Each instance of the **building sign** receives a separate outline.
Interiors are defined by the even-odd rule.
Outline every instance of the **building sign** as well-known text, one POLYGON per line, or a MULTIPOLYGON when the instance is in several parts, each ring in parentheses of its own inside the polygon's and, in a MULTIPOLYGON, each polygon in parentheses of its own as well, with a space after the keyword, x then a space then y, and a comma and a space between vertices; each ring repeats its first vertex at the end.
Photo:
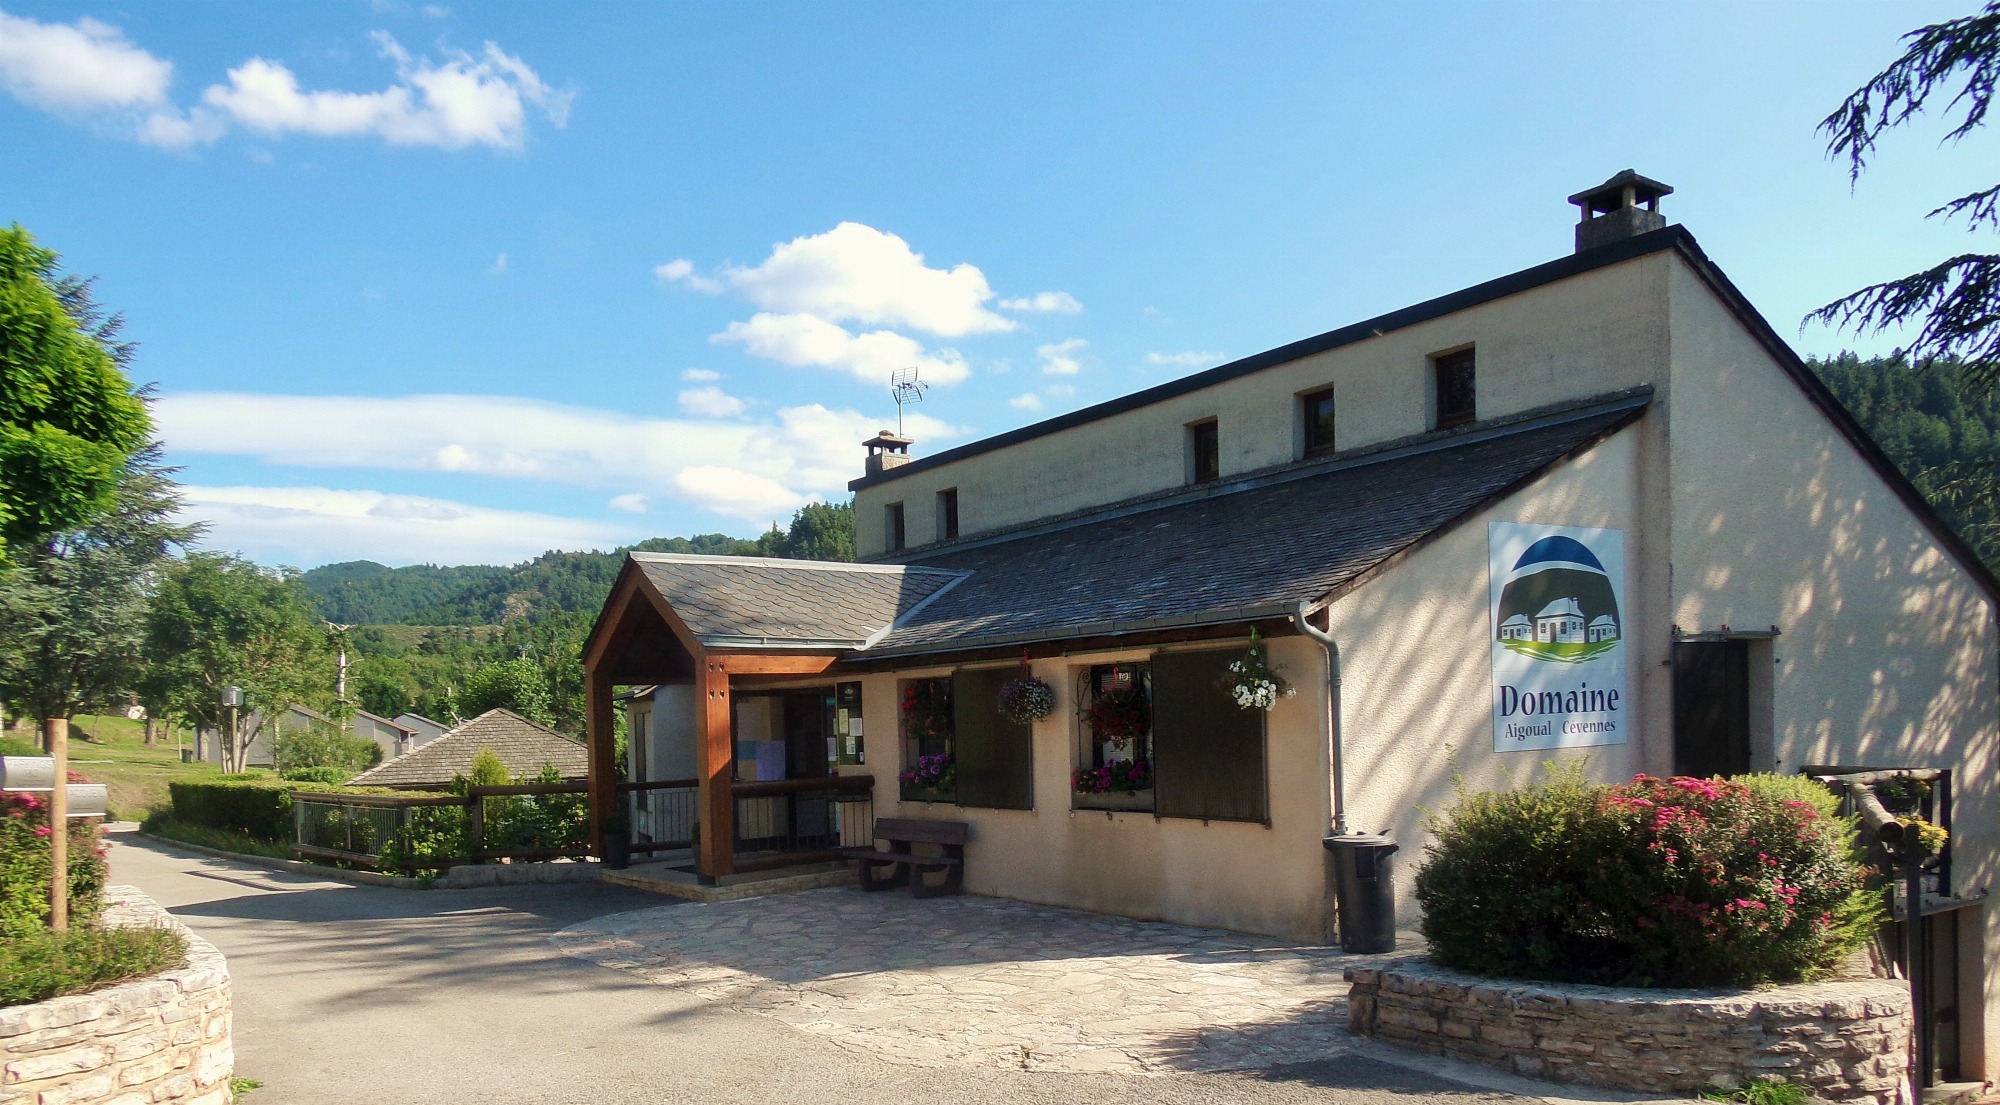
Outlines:
POLYGON ((1496 522, 1489 525, 1489 567, 1493 687, 1494 749, 1498 752, 1623 744, 1627 741, 1628 718, 1623 637, 1624 620, 1623 531, 1496 522))

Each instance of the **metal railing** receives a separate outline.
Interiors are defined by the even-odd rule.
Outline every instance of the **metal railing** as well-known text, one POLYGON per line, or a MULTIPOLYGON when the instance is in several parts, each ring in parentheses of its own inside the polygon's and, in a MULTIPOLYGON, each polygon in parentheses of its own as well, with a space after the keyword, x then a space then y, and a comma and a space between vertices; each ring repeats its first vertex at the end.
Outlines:
POLYGON ((294 854, 374 869, 431 870, 501 859, 581 858, 588 855, 586 784, 580 782, 472 787, 463 795, 361 795, 311 791, 293 791, 294 854))
POLYGON ((631 828, 632 849, 634 853, 691 849, 697 840, 699 828, 698 779, 622 783, 616 788, 623 797, 631 828))
POLYGON ((736 809, 735 850, 739 857, 761 855, 791 858, 806 854, 836 856, 840 847, 868 845, 873 836, 872 776, 835 776, 831 777, 734 784, 732 791, 736 809))

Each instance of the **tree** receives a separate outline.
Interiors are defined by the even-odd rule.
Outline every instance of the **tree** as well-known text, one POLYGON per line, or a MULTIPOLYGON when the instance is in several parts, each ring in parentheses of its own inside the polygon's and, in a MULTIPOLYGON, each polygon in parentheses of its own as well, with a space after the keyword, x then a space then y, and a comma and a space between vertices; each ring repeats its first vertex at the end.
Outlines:
POLYGON ((52 533, 74 531, 116 503, 120 477, 132 455, 145 446, 151 425, 142 399, 120 369, 131 348, 114 340, 121 320, 104 318, 91 300, 89 282, 57 275, 58 255, 37 246, 29 234, 17 225, 0 231, 0 558, 9 557, 8 548, 52 533))
POLYGON ((780 531, 776 525, 759 539, 757 555, 797 559, 851 562, 855 559, 853 502, 837 504, 811 502, 794 512, 788 531, 780 531))
POLYGON ((472 718, 494 709, 506 709, 539 724, 553 724, 547 673, 529 657, 518 657, 485 666, 471 673, 458 697, 458 707, 463 717, 472 718))
POLYGON ((304 728, 275 735, 273 741, 274 765, 281 775, 313 768, 335 768, 343 772, 343 779, 360 773, 381 762, 381 747, 368 738, 348 733, 335 724, 315 722, 304 728))
MULTIPOLYGON (((1851 180, 1858 180, 1884 133, 1911 120, 1935 100, 1950 95, 1942 110, 1953 122, 1945 138, 1955 141, 1984 125, 2000 78, 2000 0, 1995 0, 1977 14, 1922 27, 1904 36, 1905 52, 1846 99, 1819 127, 1828 138, 1828 154, 1847 161, 1851 180)), ((1864 288, 1814 311, 1807 319, 1871 334, 1915 324, 1917 333, 1900 353, 1925 366, 1941 358, 1960 362, 1963 381, 1985 391, 2000 384, 2000 256, 1966 252, 1925 270, 1864 288)), ((1967 230, 2000 229, 2000 184, 1944 203, 1925 217, 1964 218, 1967 230)))
POLYGON ((0 579, 0 699, 35 717, 65 719, 88 708, 121 705, 140 682, 149 586, 173 547, 191 542, 201 527, 171 521, 178 504, 168 469, 159 466, 157 446, 148 446, 128 460, 120 474, 110 510, 81 527, 14 548, 12 570, 0 579))
POLYGON ((197 552, 163 572, 147 616, 147 647, 152 658, 143 692, 146 701, 160 704, 162 711, 206 729, 220 729, 225 714, 217 699, 223 688, 236 685, 246 692, 245 726, 233 746, 224 748, 224 768, 239 772, 261 726, 293 704, 330 707, 334 665, 322 623, 312 614, 309 601, 295 578, 226 554, 197 552))

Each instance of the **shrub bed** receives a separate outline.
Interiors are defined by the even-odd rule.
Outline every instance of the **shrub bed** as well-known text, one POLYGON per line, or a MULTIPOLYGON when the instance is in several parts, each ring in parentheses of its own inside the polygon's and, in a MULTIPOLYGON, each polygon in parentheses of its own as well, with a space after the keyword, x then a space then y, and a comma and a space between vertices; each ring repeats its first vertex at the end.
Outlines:
POLYGON ((1880 917, 1880 898, 1867 889, 1851 822, 1837 817, 1837 798, 1807 779, 1767 775, 1731 779, 1653 778, 1642 775, 1616 787, 1589 783, 1575 766, 1554 768, 1538 784, 1510 792, 1463 794, 1454 810, 1430 823, 1435 837, 1415 884, 1433 957, 1443 965, 1477 974, 1626 986, 1742 986, 1816 979, 1853 954, 1880 917))
MULTIPOLYGON (((46 796, 34 793, 0 792, 0 938, 30 937, 42 933, 47 927, 52 860, 46 796)), ((95 820, 73 819, 68 827, 69 838, 70 914, 79 925, 88 922, 99 914, 107 871, 105 852, 95 820)))
POLYGON ((146 976, 186 964, 188 943, 179 931, 166 928, 103 928, 93 925, 60 932, 43 931, 0 939, 0 1007, 32 1003, 66 995, 83 993, 130 979, 146 976))
POLYGON ((261 775, 193 781, 177 781, 169 784, 173 819, 182 825, 216 830, 270 843, 291 843, 293 835, 293 815, 290 794, 295 791, 303 792, 378 795, 404 793, 392 789, 336 786, 305 780, 281 780, 261 775))

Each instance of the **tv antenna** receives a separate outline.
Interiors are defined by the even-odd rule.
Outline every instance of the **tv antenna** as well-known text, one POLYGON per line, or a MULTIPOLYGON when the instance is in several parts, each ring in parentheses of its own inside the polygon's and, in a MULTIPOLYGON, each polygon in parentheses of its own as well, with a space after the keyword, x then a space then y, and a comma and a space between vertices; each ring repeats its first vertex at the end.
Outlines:
POLYGON ((922 402, 928 386, 919 380, 919 369, 915 366, 893 370, 890 390, 898 409, 897 437, 903 436, 903 418, 905 405, 922 402))

